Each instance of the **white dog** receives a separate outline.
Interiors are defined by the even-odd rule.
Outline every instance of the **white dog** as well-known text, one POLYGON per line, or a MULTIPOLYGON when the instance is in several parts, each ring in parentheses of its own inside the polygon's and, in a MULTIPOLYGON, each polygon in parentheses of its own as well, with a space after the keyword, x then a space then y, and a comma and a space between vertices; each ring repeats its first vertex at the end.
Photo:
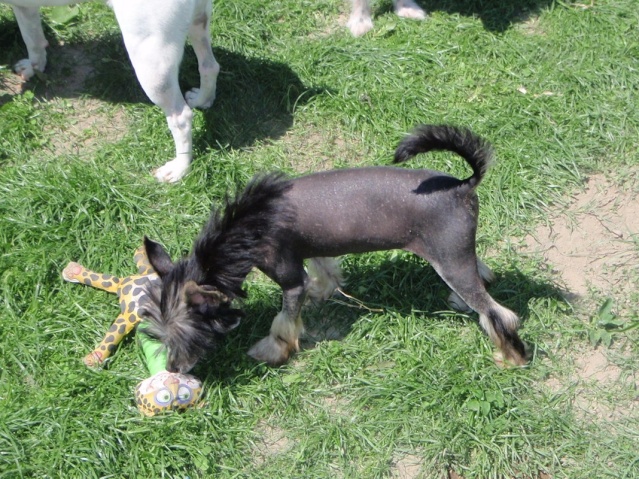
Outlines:
MULTIPOLYGON (((114 11, 122 33, 125 45, 141 86, 151 101, 163 109, 176 146, 176 156, 154 172, 157 179, 164 182, 176 182, 184 176, 192 159, 192 108, 209 108, 215 99, 217 78, 220 68, 213 54, 209 34, 212 0, 106 0, 114 11), (178 85, 178 71, 187 37, 191 42, 198 59, 200 79, 200 88, 195 88, 183 95, 178 85)), ((44 71, 46 64, 46 48, 48 44, 43 32, 38 7, 72 4, 83 0, 0 0, 12 5, 23 38, 27 47, 28 58, 18 62, 15 67, 16 72, 25 80, 31 78, 35 71, 44 71)))
MULTIPOLYGON (((355 36, 360 36, 370 31, 373 27, 370 5, 370 0, 352 0, 352 10, 347 25, 351 32, 355 36)), ((424 10, 419 7, 413 0, 393 0, 395 13, 400 17, 418 19, 420 20, 426 18, 426 14, 424 10)))

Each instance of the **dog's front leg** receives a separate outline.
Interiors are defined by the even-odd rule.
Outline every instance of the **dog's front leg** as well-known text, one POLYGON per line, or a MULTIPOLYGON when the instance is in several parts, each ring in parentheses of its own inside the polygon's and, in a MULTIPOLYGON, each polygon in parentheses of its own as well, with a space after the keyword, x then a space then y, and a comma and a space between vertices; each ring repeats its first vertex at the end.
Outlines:
POLYGON ((299 337, 303 330, 303 324, 300 314, 305 294, 305 290, 304 286, 297 286, 283 291, 283 305, 282 309, 274 319, 269 335, 258 342, 249 350, 248 355, 259 361, 265 362, 272 366, 278 366, 285 363, 289 358, 290 354, 299 350, 299 337))
POLYGON ((138 1, 112 0, 111 4, 121 29, 126 48, 140 84, 151 101, 162 109, 175 143, 176 157, 153 172, 158 181, 169 182, 178 182, 186 173, 192 158, 192 124, 193 112, 186 102, 181 92, 178 80, 178 72, 190 23, 190 19, 181 15, 179 9, 182 2, 158 2, 150 13, 148 2, 138 1))
POLYGON ((46 48, 48 44, 43 31, 39 11, 39 7, 25 7, 13 6, 13 10, 28 52, 28 58, 21 60, 14 65, 15 72, 21 76, 24 81, 28 80, 38 71, 43 72, 46 66, 47 59, 46 52, 46 48))
POLYGON ((352 0, 351 13, 347 25, 353 36, 362 36, 373 28, 373 24, 371 16, 371 10, 369 0, 352 0))

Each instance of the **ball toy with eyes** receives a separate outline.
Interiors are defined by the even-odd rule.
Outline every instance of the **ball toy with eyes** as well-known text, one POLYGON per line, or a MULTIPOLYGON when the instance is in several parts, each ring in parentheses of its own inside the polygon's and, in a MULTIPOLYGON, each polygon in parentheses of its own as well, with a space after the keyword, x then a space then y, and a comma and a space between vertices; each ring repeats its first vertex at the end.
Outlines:
POLYGON ((162 350, 161 344, 144 334, 138 334, 138 341, 141 345, 146 361, 151 376, 140 382, 135 389, 135 398, 138 408, 144 415, 151 416, 169 410, 184 410, 197 404, 202 392, 202 385, 200 380, 189 374, 172 373, 165 370, 166 352, 162 350))

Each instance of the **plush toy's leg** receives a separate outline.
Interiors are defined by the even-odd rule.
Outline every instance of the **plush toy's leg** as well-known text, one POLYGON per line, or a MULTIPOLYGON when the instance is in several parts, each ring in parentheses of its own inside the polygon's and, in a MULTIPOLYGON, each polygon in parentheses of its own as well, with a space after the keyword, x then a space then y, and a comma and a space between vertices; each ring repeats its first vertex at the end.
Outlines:
POLYGON ((149 275, 155 273, 155 271, 151 265, 146 254, 146 250, 144 246, 140 246, 140 247, 136 249, 134 256, 134 260, 138 269, 138 275, 149 275))
POLYGON ((95 349, 83 358, 84 364, 90 367, 96 367, 102 365, 107 358, 110 357, 124 337, 130 333, 139 322, 140 318, 134 313, 126 313, 118 316, 111 326, 103 339, 95 349))
POLYGON ((81 283, 112 293, 116 294, 121 281, 120 278, 112 275, 104 274, 100 274, 87 269, 75 262, 70 262, 62 272, 62 276, 66 281, 76 283, 81 283))

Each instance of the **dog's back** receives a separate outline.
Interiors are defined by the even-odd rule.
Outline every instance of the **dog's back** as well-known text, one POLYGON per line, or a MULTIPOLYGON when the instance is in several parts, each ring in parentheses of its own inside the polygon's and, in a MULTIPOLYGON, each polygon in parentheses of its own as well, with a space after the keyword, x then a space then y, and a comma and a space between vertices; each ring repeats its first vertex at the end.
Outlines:
POLYGON ((390 167, 374 167, 326 171, 292 179, 292 188, 284 195, 296 212, 295 224, 287 234, 295 238, 296 247, 303 251, 305 257, 324 256, 337 256, 348 253, 405 248, 418 236, 443 229, 444 225, 448 231, 457 224, 463 229, 476 222, 478 203, 474 190, 481 180, 490 162, 491 151, 488 145, 469 131, 447 126, 426 125, 418 128, 401 142, 396 151, 395 162, 404 162, 419 153, 435 150, 453 151, 463 157, 473 169, 473 175, 466 179, 461 180, 447 174, 431 170, 390 167))

